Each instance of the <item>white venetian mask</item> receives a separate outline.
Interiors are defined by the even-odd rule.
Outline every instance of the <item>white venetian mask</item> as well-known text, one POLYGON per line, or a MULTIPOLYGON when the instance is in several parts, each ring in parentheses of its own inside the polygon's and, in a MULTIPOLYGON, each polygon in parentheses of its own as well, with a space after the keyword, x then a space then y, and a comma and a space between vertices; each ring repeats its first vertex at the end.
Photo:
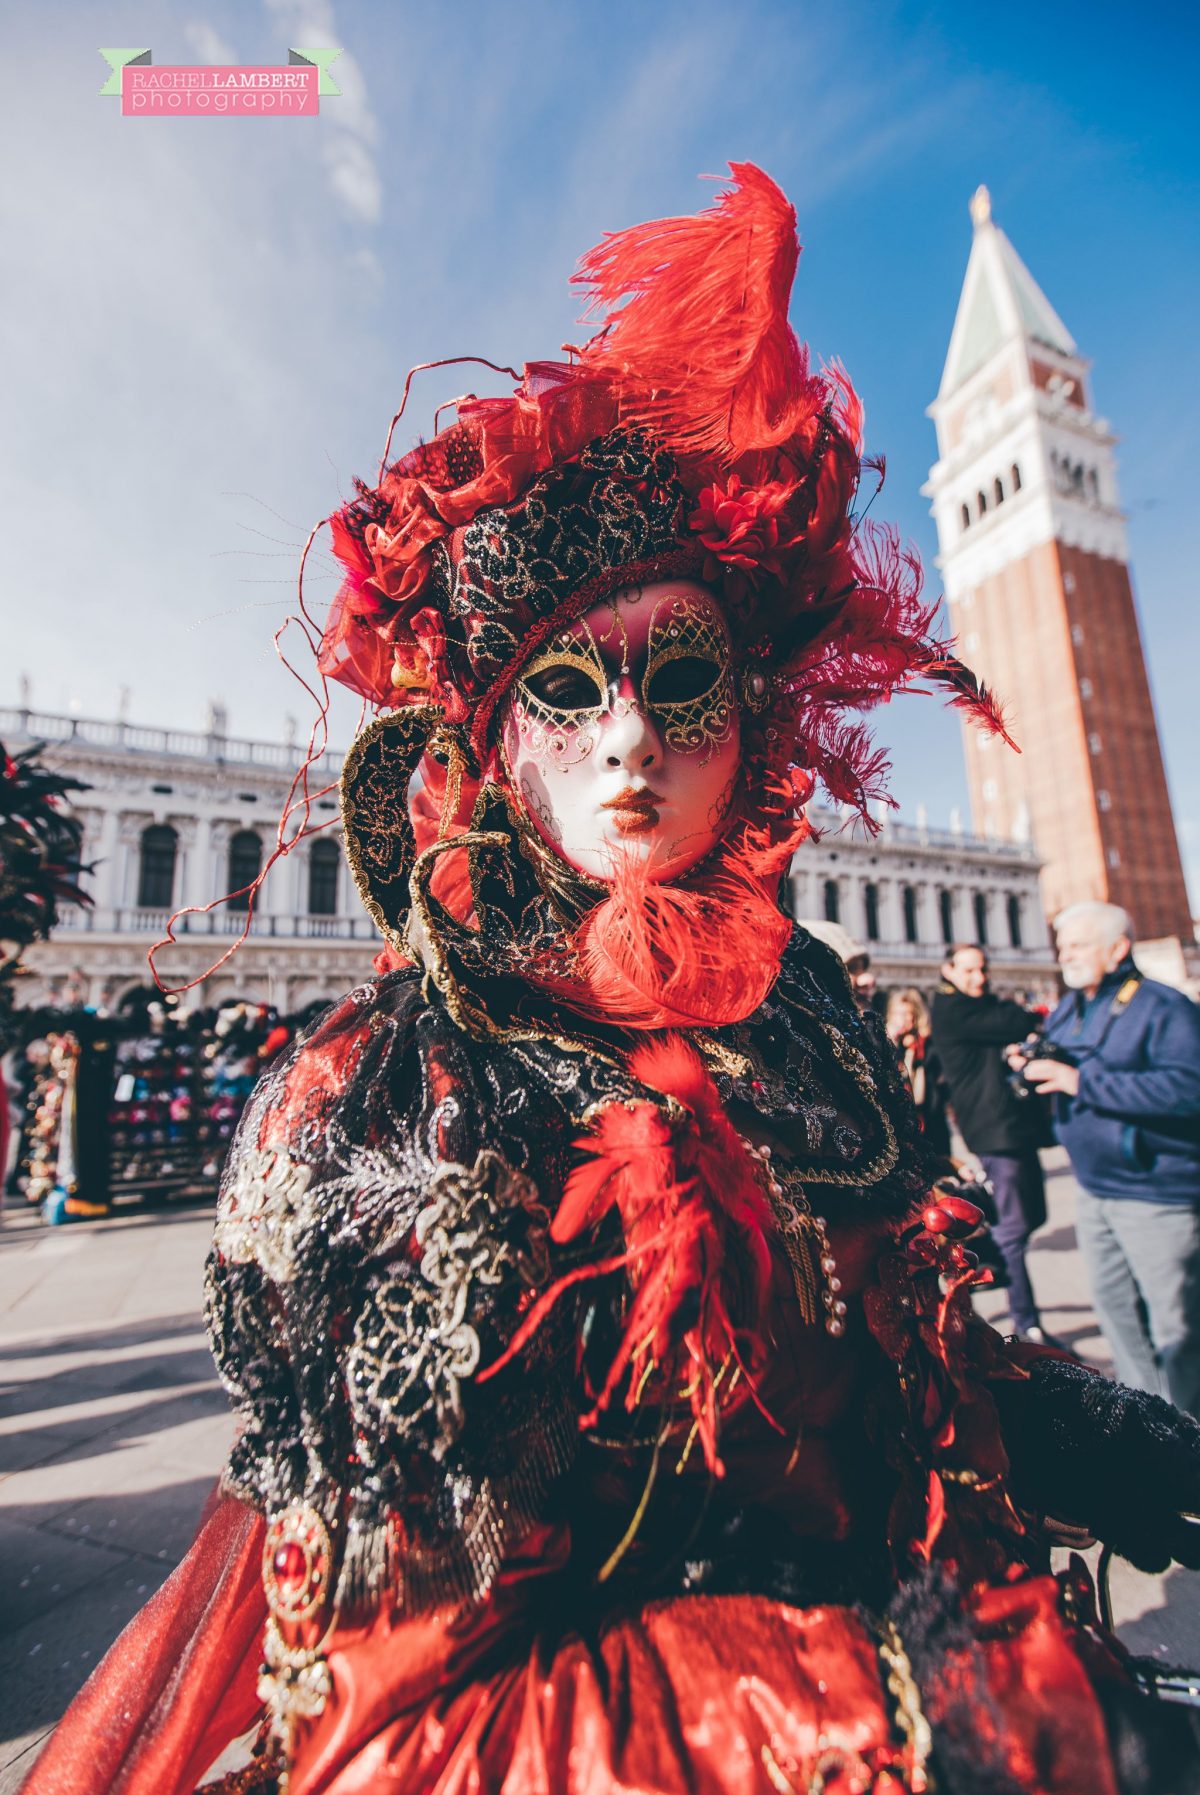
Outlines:
POLYGON ((633 854, 659 881, 677 877, 705 856, 720 838, 733 803, 740 761, 740 726, 733 681, 731 643, 721 610, 707 588, 691 580, 672 580, 618 593, 554 636, 527 666, 502 711, 501 741, 509 773, 539 834, 576 869, 600 880, 611 876, 616 855, 633 854))

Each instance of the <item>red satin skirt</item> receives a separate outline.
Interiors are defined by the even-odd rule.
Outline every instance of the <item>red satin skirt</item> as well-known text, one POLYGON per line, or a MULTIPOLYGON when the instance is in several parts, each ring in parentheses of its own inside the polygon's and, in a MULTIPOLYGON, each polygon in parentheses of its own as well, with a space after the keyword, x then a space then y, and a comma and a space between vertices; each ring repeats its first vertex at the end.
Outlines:
MULTIPOLYGON (((910 1737, 879 1655, 879 1636, 857 1612, 837 1605, 802 1609, 755 1596, 684 1596, 615 1612, 593 1627, 572 1628, 555 1591, 567 1546, 546 1529, 528 1541, 485 1605, 338 1631, 327 1652, 334 1688, 323 1715, 299 1729, 288 1795, 804 1795, 820 1787, 840 1795, 898 1795, 912 1783, 910 1737)), ((73 1704, 27 1781, 21 1795, 188 1795, 228 1742, 252 1724, 258 1710, 255 1685, 265 1612, 258 1575, 262 1522, 235 1502, 221 1503, 178 1570, 117 1643, 73 1704)), ((1060 1615, 1058 1585, 1044 1576, 984 1590, 971 1602, 988 1699, 978 1710, 979 1752, 1001 1760, 1027 1795, 1116 1795, 1102 1715, 1087 1674, 1060 1615)), ((939 1691, 924 1689, 919 1700, 934 1709, 939 1691)))
MULTIPOLYGON (((610 1618, 595 1630, 527 1633, 530 1614, 521 1578, 538 1582, 545 1560, 511 1567, 491 1603, 473 1616, 386 1622, 338 1636, 329 1658, 335 1693, 323 1717, 303 1729, 288 1795, 793 1795, 824 1787, 838 1795, 891 1795, 913 1787, 911 1740, 879 1656, 879 1636, 856 1611, 835 1605, 803 1610, 755 1596, 688 1596, 657 1602, 610 1618)), ((984 1591, 973 1605, 983 1679, 991 1699, 977 1717, 979 1752, 1001 1763, 1028 1795, 1116 1795, 1102 1713, 1060 1616, 1058 1583, 1046 1576, 984 1591)))

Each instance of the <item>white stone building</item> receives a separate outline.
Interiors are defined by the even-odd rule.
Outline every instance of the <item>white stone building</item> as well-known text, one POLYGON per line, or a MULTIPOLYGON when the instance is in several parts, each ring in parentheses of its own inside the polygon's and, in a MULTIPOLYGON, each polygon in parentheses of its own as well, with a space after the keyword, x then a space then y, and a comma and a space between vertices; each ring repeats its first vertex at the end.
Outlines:
MULTIPOLYGON (((218 706, 207 731, 194 733, 20 710, 0 710, 0 738, 13 749, 44 741, 50 763, 90 785, 75 805, 85 827, 84 859, 94 864, 91 911, 66 911, 52 941, 30 950, 21 1001, 28 1004, 59 996, 70 982, 89 1003, 110 1005, 151 978, 146 956, 176 908, 205 905, 249 882, 270 852, 300 751, 295 746, 229 738, 218 706)), ((882 985, 934 985, 946 940, 986 938, 1001 989, 1049 988, 1054 970, 1038 893, 1038 864, 1031 848, 887 821, 876 838, 832 812, 813 811, 822 838, 803 847, 791 873, 794 907, 800 917, 833 914, 872 951, 882 985)), ((360 906, 340 846, 336 788, 315 797, 311 821, 328 826, 275 865, 265 883, 248 940, 185 1002, 207 1005, 235 998, 270 1002, 287 1012, 342 993, 369 972, 380 941, 360 906)), ((158 960, 164 978, 176 986, 200 975, 243 930, 245 910, 224 903, 181 917, 174 926, 178 944, 158 960)), ((311 790, 336 786, 341 757, 330 754, 311 770, 311 790)))
POLYGON ((935 987, 947 945, 976 941, 987 947, 994 989, 1050 996, 1055 992, 1055 964, 1039 890, 1039 862, 1030 845, 969 836, 958 829, 943 830, 884 817, 875 837, 859 821, 813 805, 809 813, 820 838, 803 846, 794 860, 791 875, 793 908, 797 917, 837 921, 870 952, 881 989, 913 984, 928 993, 935 987))
MULTIPOLYGON (((184 905, 202 906, 248 882, 269 855, 300 753, 297 747, 229 738, 220 707, 214 707, 206 734, 24 711, 0 710, 0 737, 11 750, 44 741, 49 763, 90 785, 74 806, 84 823, 84 859, 95 866, 89 884, 95 907, 65 912, 52 940, 24 956, 33 974, 22 983, 24 1005, 61 994, 68 981, 93 1004, 114 1004, 126 990, 152 982, 146 951, 162 937, 172 912, 184 905)), ((336 786, 341 757, 327 754, 311 771, 310 790, 333 786, 313 803, 311 821, 329 826, 274 865, 256 903, 252 931, 235 955, 184 1001, 190 1006, 238 998, 275 1003, 285 1013, 345 991, 370 971, 380 939, 359 903, 341 849, 336 786)), ((174 925, 178 943, 158 960, 165 980, 177 986, 201 974, 243 930, 245 902, 184 916, 174 925)))

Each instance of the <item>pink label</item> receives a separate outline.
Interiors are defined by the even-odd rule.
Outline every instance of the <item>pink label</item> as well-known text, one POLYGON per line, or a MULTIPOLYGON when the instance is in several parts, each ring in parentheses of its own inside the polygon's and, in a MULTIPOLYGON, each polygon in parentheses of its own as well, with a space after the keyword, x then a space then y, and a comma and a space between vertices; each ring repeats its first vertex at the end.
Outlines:
POLYGON ((320 70, 312 66, 125 66, 121 72, 122 116, 141 117, 224 116, 289 117, 318 115, 320 70))

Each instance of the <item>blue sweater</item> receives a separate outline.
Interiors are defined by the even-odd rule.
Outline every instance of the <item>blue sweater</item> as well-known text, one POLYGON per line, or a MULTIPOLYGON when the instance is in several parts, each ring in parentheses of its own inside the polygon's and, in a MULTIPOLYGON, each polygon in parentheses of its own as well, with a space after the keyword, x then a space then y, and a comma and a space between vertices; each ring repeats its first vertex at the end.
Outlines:
POLYGON ((1200 1008, 1180 993, 1155 981, 1141 979, 1131 991, 1129 981, 1139 977, 1130 960, 1105 979, 1093 999, 1068 991, 1047 1024, 1046 1037, 1068 1050, 1081 1072, 1078 1096, 1055 1098, 1055 1129, 1083 1189, 1098 1197, 1135 1198, 1158 1203, 1200 1203, 1200 1008))

